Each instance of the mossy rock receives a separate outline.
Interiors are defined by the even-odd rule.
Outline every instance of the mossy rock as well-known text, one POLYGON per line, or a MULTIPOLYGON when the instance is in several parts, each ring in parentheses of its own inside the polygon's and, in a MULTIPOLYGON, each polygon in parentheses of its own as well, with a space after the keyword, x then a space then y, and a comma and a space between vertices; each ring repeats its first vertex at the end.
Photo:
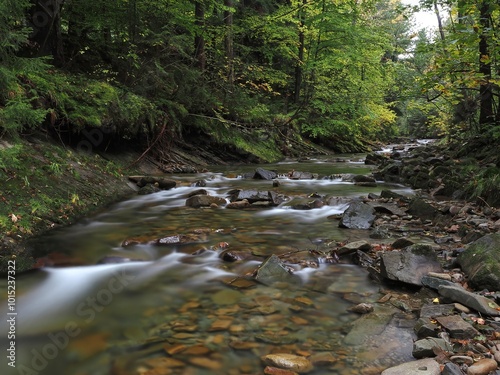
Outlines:
POLYGON ((478 290, 485 289, 496 291, 500 290, 500 233, 498 233, 484 236, 472 243, 458 258, 458 262, 468 277, 468 284, 472 287, 478 290))

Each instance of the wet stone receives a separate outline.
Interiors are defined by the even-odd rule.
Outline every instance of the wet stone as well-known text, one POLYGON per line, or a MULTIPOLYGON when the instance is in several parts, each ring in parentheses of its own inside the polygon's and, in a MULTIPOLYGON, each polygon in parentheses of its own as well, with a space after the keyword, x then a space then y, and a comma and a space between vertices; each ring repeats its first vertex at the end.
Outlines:
POLYGON ((276 332, 265 332, 262 334, 257 335, 256 334, 255 339, 259 341, 271 344, 291 344, 295 343, 299 340, 296 336, 289 334, 284 335, 275 333, 276 332))
POLYGON ((492 300, 485 297, 468 291, 460 287, 450 286, 442 286, 438 290, 439 294, 453 301, 454 302, 458 302, 479 312, 485 314, 492 316, 500 316, 499 306, 492 300))
POLYGON ((415 285, 422 285, 421 278, 431 272, 441 272, 442 268, 432 247, 420 244, 416 244, 405 248, 400 251, 394 251, 384 252, 381 256, 381 275, 391 280, 395 280, 415 285))
POLYGON ((299 356, 291 354, 283 353, 279 353, 275 354, 270 354, 262 357, 262 361, 268 365, 289 370, 293 370, 300 374, 307 373, 312 371, 313 367, 310 361, 306 358, 299 356))
POLYGON ((440 286, 445 285, 453 286, 457 284, 450 281, 444 280, 444 279, 428 275, 426 275, 421 278, 422 285, 426 286, 435 290, 438 290, 440 286))
POLYGON ((256 272, 255 279, 263 284, 267 285, 271 285, 277 282, 288 282, 292 284, 299 284, 300 280, 289 272, 284 266, 280 259, 275 255, 273 254, 265 260, 257 270, 256 272))
POLYGON ((349 308, 348 311, 357 313, 362 314, 366 314, 372 312, 373 312, 374 308, 372 304, 366 303, 362 303, 358 304, 349 308))
POLYGON ((233 341, 229 343, 229 345, 230 347, 235 350, 251 350, 259 347, 261 344, 255 342, 245 341, 233 341))
POLYGON ((212 301, 217 305, 231 305, 235 304, 242 298, 242 294, 240 292, 233 290, 229 289, 225 289, 218 292, 211 296, 212 301))
POLYGON ((497 363, 494 359, 488 358, 484 358, 475 363, 467 369, 467 375, 488 375, 491 371, 495 371, 497 368, 497 363))
POLYGON ((450 334, 451 338, 464 339, 469 339, 473 338, 480 333, 469 323, 463 320, 460 316, 456 315, 452 315, 450 316, 446 316, 436 317, 437 322, 445 328, 450 334))
POLYGON ((294 371, 288 370, 270 366, 266 366, 264 370, 264 374, 267 375, 297 375, 298 373, 294 371))
POLYGON ((310 356, 309 360, 311 361, 314 366, 328 366, 336 362, 337 362, 337 358, 330 352, 319 352, 321 353, 316 353, 310 356))
POLYGON ((464 374, 458 365, 454 363, 450 362, 449 362, 445 364, 442 372, 441 375, 464 375, 464 374))
POLYGON ((434 323, 428 318, 420 318, 417 322, 414 327, 414 330, 417 335, 418 338, 437 337, 438 337, 439 327, 438 325, 434 323))
POLYGON ((437 347, 445 351, 453 352, 453 347, 449 344, 443 339, 439 338, 429 338, 427 339, 423 339, 415 341, 413 346, 412 355, 416 358, 420 358, 431 357, 435 356, 433 348, 437 347))
POLYGON ((197 357, 193 358, 190 358, 189 361, 192 364, 199 367, 216 371, 220 371, 221 370, 223 365, 221 361, 219 361, 204 357, 197 357))
POLYGON ((420 317, 425 318, 434 318, 440 316, 450 315, 454 313, 455 308, 455 304, 435 304, 437 305, 431 304, 427 304, 422 307, 420 311, 420 317))
POLYGON ((419 360, 405 363, 385 370, 380 375, 403 375, 407 374, 424 375, 440 375, 440 364, 433 359, 429 358, 419 360))

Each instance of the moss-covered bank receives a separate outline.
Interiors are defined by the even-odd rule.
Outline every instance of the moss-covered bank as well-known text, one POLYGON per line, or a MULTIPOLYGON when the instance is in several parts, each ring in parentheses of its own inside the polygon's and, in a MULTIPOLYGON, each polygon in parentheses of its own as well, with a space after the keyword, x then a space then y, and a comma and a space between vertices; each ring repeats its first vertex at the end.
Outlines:
POLYGON ((37 137, 29 137, 12 141, 0 140, 0 178, 2 182, 0 190, 0 249, 1 271, 4 272, 7 260, 15 257, 18 271, 29 269, 34 262, 24 244, 27 239, 51 229, 71 224, 80 218, 106 206, 111 203, 134 193, 127 183, 126 174, 139 172, 141 166, 129 167, 137 156, 133 153, 122 153, 118 155, 103 155, 87 153, 64 147, 50 140, 37 137))

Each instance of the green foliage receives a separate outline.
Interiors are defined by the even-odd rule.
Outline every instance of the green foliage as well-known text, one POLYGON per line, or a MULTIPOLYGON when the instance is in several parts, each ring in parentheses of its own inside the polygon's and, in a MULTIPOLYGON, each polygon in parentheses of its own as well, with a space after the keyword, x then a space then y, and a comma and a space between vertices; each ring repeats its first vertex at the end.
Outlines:
MULTIPOLYGON (((209 132, 217 135, 219 123, 206 120, 214 117, 260 131, 273 131, 286 137, 301 136, 319 138, 351 137, 354 145, 364 138, 389 137, 395 133, 397 101, 390 92, 406 79, 397 80, 397 56, 409 46, 408 28, 397 2, 370 0, 361 2, 341 1, 237 2, 228 7, 226 2, 210 0, 198 2, 204 14, 195 16, 195 4, 191 2, 148 0, 135 0, 127 2, 92 2, 76 0, 61 10, 60 44, 64 46, 63 69, 41 66, 33 70, 20 67, 0 70, 0 80, 8 81, 14 93, 20 86, 22 94, 11 97, 5 92, 3 128, 15 133, 24 127, 35 127, 43 123, 58 131, 80 132, 86 128, 103 128, 121 137, 152 140, 157 132, 167 126, 169 137, 180 138, 185 134, 196 133, 195 127, 212 128, 209 132), (205 66, 200 67, 194 40, 203 39, 205 66), (290 117, 284 126, 273 127, 274 120, 282 116, 290 117), (229 24, 228 11, 232 16, 229 24)), ((7 29, 20 50, 27 35, 22 26, 26 0, 16 10, 11 12, 7 29)), ((229 127, 228 132, 238 132, 239 127, 229 127)))
MULTIPOLYGON (((433 113, 429 117, 428 125, 439 124, 440 133, 451 138, 467 138, 492 131, 491 128, 500 128, 499 95, 500 67, 498 37, 498 30, 500 26, 500 6, 498 2, 486 0, 479 2, 465 0, 453 3, 445 2, 450 8, 450 16, 444 26, 441 34, 433 39, 425 38, 420 34, 414 58, 415 66, 413 82, 423 100, 433 104, 433 113), (487 118, 479 116, 490 104, 493 114, 487 118), (489 90, 489 94, 481 95, 482 90, 489 90)), ((433 2, 422 1, 422 7, 433 8, 433 2)), ((416 101, 419 95, 414 95, 416 101)), ((498 131, 493 130, 493 135, 498 131)))
POLYGON ((70 130, 76 133, 87 127, 104 128, 117 134, 124 136, 132 137, 144 130, 146 119, 150 116, 154 119, 157 114, 152 103, 144 98, 106 82, 88 79, 83 76, 69 75, 52 69, 44 74, 36 75, 27 72, 24 76, 36 89, 38 95, 45 98, 48 102, 48 108, 55 116, 54 122, 68 126, 70 130))
POLYGON ((14 170, 19 167, 20 163, 20 154, 23 150, 23 146, 20 144, 16 144, 11 146, 5 147, 0 147, 0 178, 7 179, 9 174, 10 170, 14 170))
POLYGON ((485 203, 494 206, 500 206, 500 192, 498 188, 500 185, 500 169, 497 167, 492 167, 484 168, 474 165, 465 169, 466 177, 463 181, 465 181, 464 189, 468 199, 477 199, 481 203, 485 203))

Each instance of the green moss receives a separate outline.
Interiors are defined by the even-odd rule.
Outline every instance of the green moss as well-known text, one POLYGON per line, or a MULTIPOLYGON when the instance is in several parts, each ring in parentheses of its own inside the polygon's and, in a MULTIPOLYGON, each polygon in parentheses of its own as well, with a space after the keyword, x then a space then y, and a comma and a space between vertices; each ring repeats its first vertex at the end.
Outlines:
POLYGON ((212 121, 211 123, 205 126, 206 131, 219 143, 233 146, 241 152, 250 154, 256 156, 264 162, 275 162, 282 159, 283 155, 276 146, 277 143, 273 135, 270 136, 266 139, 262 140, 258 130, 248 129, 238 126, 233 126, 229 123, 222 121, 212 121))
POLYGON ((15 255, 17 264, 30 268, 34 261, 18 244, 25 239, 53 228, 73 223, 76 219, 123 196, 130 191, 122 178, 126 170, 126 165, 104 159, 97 155, 75 153, 55 144, 37 141, 33 144, 23 140, 17 140, 15 145, 10 144, 9 147, 0 148, 0 175, 2 182, 0 194, 0 268, 15 255))

